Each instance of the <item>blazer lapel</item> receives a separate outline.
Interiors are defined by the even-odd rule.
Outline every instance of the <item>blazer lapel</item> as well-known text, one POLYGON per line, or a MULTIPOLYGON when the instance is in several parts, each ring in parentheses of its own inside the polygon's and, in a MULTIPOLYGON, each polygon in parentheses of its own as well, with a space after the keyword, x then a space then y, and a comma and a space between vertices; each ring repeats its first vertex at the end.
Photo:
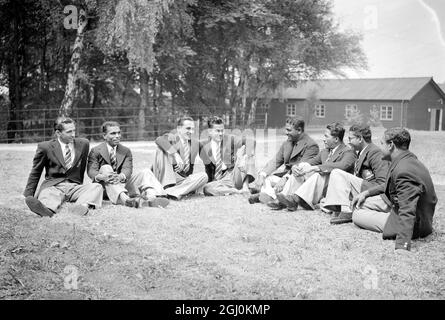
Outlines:
POLYGON ((344 144, 340 144, 337 149, 332 156, 330 160, 331 162, 335 162, 339 157, 342 153, 344 149, 347 146, 344 144))
POLYGON ((60 164, 65 168, 66 168, 66 166, 62 150, 59 142, 57 141, 59 140, 53 140, 51 143, 51 145, 53 149, 53 151, 56 157, 59 161, 60 164))
POLYGON ((82 146, 79 140, 74 139, 73 145, 74 143, 75 157, 71 167, 75 167, 75 166, 79 160, 81 156, 82 150, 82 146))
POLYGON ((305 145, 305 140, 300 140, 295 144, 294 145, 289 159, 291 159, 300 153, 305 145))
POLYGON ((120 145, 117 145, 116 150, 116 163, 117 161, 116 167, 119 168, 123 162, 125 157, 124 153, 122 152, 122 148, 120 148, 120 145))
POLYGON ((361 166, 362 166, 364 161, 366 158, 369 151, 371 147, 371 145, 368 145, 365 151, 360 154, 358 159, 357 160, 356 171, 359 172, 360 172, 361 166))
POLYGON ((108 150, 108 149, 106 145, 108 143, 104 142, 99 147, 99 151, 103 158, 107 163, 107 164, 111 164, 110 156, 108 150))

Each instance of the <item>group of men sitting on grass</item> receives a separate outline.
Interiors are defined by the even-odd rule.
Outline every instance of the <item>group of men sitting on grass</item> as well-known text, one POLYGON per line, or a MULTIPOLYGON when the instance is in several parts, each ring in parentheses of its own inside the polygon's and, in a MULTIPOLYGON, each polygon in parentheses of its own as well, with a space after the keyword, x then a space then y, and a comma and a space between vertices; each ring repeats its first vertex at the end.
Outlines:
POLYGON ((178 120, 176 129, 155 139, 157 149, 153 166, 138 172, 133 172, 133 160, 131 150, 121 144, 121 132, 119 123, 109 120, 102 125, 104 142, 89 150, 89 140, 75 137, 76 125, 71 118, 58 118, 55 123, 55 139, 38 144, 32 167, 24 193, 26 203, 31 211, 41 216, 53 216, 65 201, 76 202, 71 211, 80 215, 86 215, 90 209, 100 208, 105 195, 112 203, 137 208, 145 206, 154 207, 167 207, 170 200, 179 200, 194 192, 203 193, 208 196, 227 195, 240 193, 249 195, 249 203, 264 203, 273 210, 295 211, 300 207, 307 211, 318 208, 331 215, 330 224, 353 223, 362 228, 383 233, 383 239, 395 239, 395 248, 410 250, 411 240, 431 234, 433 217, 437 199, 431 177, 427 169, 409 149, 411 138, 409 132, 403 128, 392 128, 385 131, 379 147, 372 143, 370 127, 363 125, 352 125, 348 134, 349 146, 344 143, 345 130, 342 124, 336 122, 328 125, 324 131, 324 149, 320 151, 317 143, 304 132, 304 121, 294 116, 286 120, 286 134, 288 138, 281 146, 275 157, 258 173, 255 167, 255 140, 249 137, 224 134, 224 120, 213 116, 208 122, 208 137, 199 141, 194 134, 195 126, 193 118, 183 117, 178 120), (204 164, 206 172, 194 172, 194 161, 199 154, 204 164), (82 184, 85 171, 93 183, 82 184), (44 168, 45 178, 36 194, 37 187, 44 168))

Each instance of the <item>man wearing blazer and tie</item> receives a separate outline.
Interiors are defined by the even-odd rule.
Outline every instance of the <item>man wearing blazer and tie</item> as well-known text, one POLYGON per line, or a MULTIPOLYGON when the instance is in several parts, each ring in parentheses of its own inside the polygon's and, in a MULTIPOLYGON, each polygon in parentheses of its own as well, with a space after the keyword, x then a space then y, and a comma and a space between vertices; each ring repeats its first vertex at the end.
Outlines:
POLYGON ((383 239, 395 239, 395 252, 404 252, 411 250, 411 240, 427 236, 433 232, 433 218, 436 205, 438 200, 432 180, 428 170, 409 149, 411 138, 409 132, 403 128, 392 128, 385 131, 381 144, 384 158, 391 161, 385 183, 369 189, 355 196, 352 202, 352 207, 355 208, 353 215, 353 223, 362 228, 383 233, 383 239), (368 206, 368 201, 378 195, 384 195, 387 202, 386 208, 376 209, 368 206))
POLYGON ((61 205, 66 201, 77 203, 72 208, 73 212, 80 215, 84 215, 88 213, 89 209, 96 209, 101 207, 103 194, 102 187, 98 183, 82 184, 86 167, 89 148, 89 141, 81 138, 75 138, 75 123, 71 118, 61 118, 56 119, 54 126, 55 134, 55 139, 50 141, 39 143, 34 157, 33 164, 24 193, 26 203, 31 211, 41 216, 53 216, 61 205), (43 169, 45 169, 45 179, 42 183, 38 192, 36 191, 43 169))
POLYGON ((353 172, 354 165, 356 158, 354 151, 345 145, 343 141, 345 130, 342 124, 335 122, 328 125, 325 130, 323 142, 326 148, 319 153, 315 158, 309 160, 308 163, 302 163, 292 168, 292 175, 288 178, 297 188, 295 192, 289 195, 281 193, 277 194, 278 202, 272 202, 268 205, 275 209, 282 209, 287 207, 289 211, 295 211, 299 205, 306 209, 313 210, 324 196, 329 182, 330 173, 335 169, 339 169, 348 172, 353 172))
POLYGON ((249 194, 248 184, 254 180, 255 174, 254 140, 232 135, 224 134, 224 120, 218 117, 213 117, 208 120, 208 127, 209 139, 205 141, 201 144, 200 156, 204 163, 209 182, 204 187, 204 195, 211 196, 226 195, 245 192, 249 194))
MULTIPOLYGON (((340 224, 352 222, 352 211, 350 208, 350 200, 359 193, 379 185, 384 184, 389 166, 389 162, 382 159, 383 155, 381 149, 372 143, 370 126, 365 125, 352 125, 349 130, 349 142, 358 155, 354 168, 354 175, 341 170, 336 169, 331 172, 330 179, 323 208, 334 213, 330 224, 340 224)), ((378 196, 373 203, 377 208, 381 206, 387 207, 385 202, 378 196)))
POLYGON ((157 179, 160 181, 169 197, 175 200, 179 200, 184 196, 201 190, 208 180, 207 174, 204 172, 193 173, 194 167, 194 161, 199 151, 199 141, 193 137, 195 127, 193 118, 185 116, 178 119, 176 130, 158 137, 155 141, 158 148, 155 157, 155 162, 153 166, 153 171, 157 179))
POLYGON ((120 123, 112 121, 107 121, 102 126, 102 132, 105 141, 92 149, 88 158, 88 174, 91 179, 102 184, 109 198, 113 204, 122 204, 129 207, 133 207, 137 208, 144 205, 155 207, 165 207, 169 204, 169 200, 161 197, 166 195, 163 188, 149 168, 145 169, 137 173, 133 173, 133 159, 131 150, 120 143, 121 137, 120 123))
POLYGON ((276 199, 276 193, 282 192, 289 195, 295 189, 290 184, 288 179, 292 166, 297 165, 302 162, 307 162, 318 155, 319 149, 318 144, 304 132, 304 121, 298 117, 287 117, 285 129, 288 139, 282 144, 274 159, 270 160, 263 169, 259 172, 256 184, 260 192, 254 195, 249 198, 249 203, 253 203, 260 202, 266 204, 275 199, 276 199))

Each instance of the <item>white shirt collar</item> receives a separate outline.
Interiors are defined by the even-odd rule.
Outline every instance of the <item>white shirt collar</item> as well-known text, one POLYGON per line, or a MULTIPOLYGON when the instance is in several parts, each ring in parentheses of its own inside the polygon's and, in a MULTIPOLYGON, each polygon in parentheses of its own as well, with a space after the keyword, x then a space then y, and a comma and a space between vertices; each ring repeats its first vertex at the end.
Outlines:
POLYGON ((368 143, 359 153, 359 157, 369 145, 368 143))
MULTIPOLYGON (((65 151, 65 145, 66 147, 67 143, 62 142, 59 137, 58 139, 57 139, 63 151, 64 149, 65 151)), ((73 149, 73 142, 69 143, 68 144, 68 146, 71 148, 69 149, 73 149)))
POLYGON ((117 149, 117 146, 111 147, 113 146, 111 146, 107 143, 106 142, 107 149, 110 155, 113 148, 116 152, 117 149))
POLYGON ((333 149, 330 151, 330 154, 333 155, 340 145, 341 144, 338 145, 333 149))

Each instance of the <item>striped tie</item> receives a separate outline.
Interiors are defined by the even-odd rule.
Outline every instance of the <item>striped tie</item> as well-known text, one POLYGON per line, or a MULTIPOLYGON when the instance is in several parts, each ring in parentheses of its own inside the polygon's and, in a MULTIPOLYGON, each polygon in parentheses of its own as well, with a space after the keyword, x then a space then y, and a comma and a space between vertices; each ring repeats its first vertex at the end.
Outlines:
POLYGON ((222 176, 222 167, 221 150, 220 146, 218 143, 216 150, 215 160, 216 160, 215 178, 215 180, 220 180, 222 176))
POLYGON ((186 174, 189 171, 190 167, 190 148, 189 143, 187 140, 184 145, 184 165, 185 163, 184 170, 183 170, 186 174))
POLYGON ((358 158, 355 162, 354 169, 354 175, 357 176, 358 176, 359 172, 359 168, 358 166, 359 160, 358 158))
POLYGON ((66 144, 65 149, 65 154, 64 161, 65 159, 65 164, 68 170, 71 166, 72 158, 71 151, 69 147, 69 144, 66 144))
POLYGON ((117 168, 116 167, 117 162, 116 159, 116 155, 114 146, 111 150, 110 155, 110 159, 111 165, 113 169, 114 173, 115 172, 117 168))

